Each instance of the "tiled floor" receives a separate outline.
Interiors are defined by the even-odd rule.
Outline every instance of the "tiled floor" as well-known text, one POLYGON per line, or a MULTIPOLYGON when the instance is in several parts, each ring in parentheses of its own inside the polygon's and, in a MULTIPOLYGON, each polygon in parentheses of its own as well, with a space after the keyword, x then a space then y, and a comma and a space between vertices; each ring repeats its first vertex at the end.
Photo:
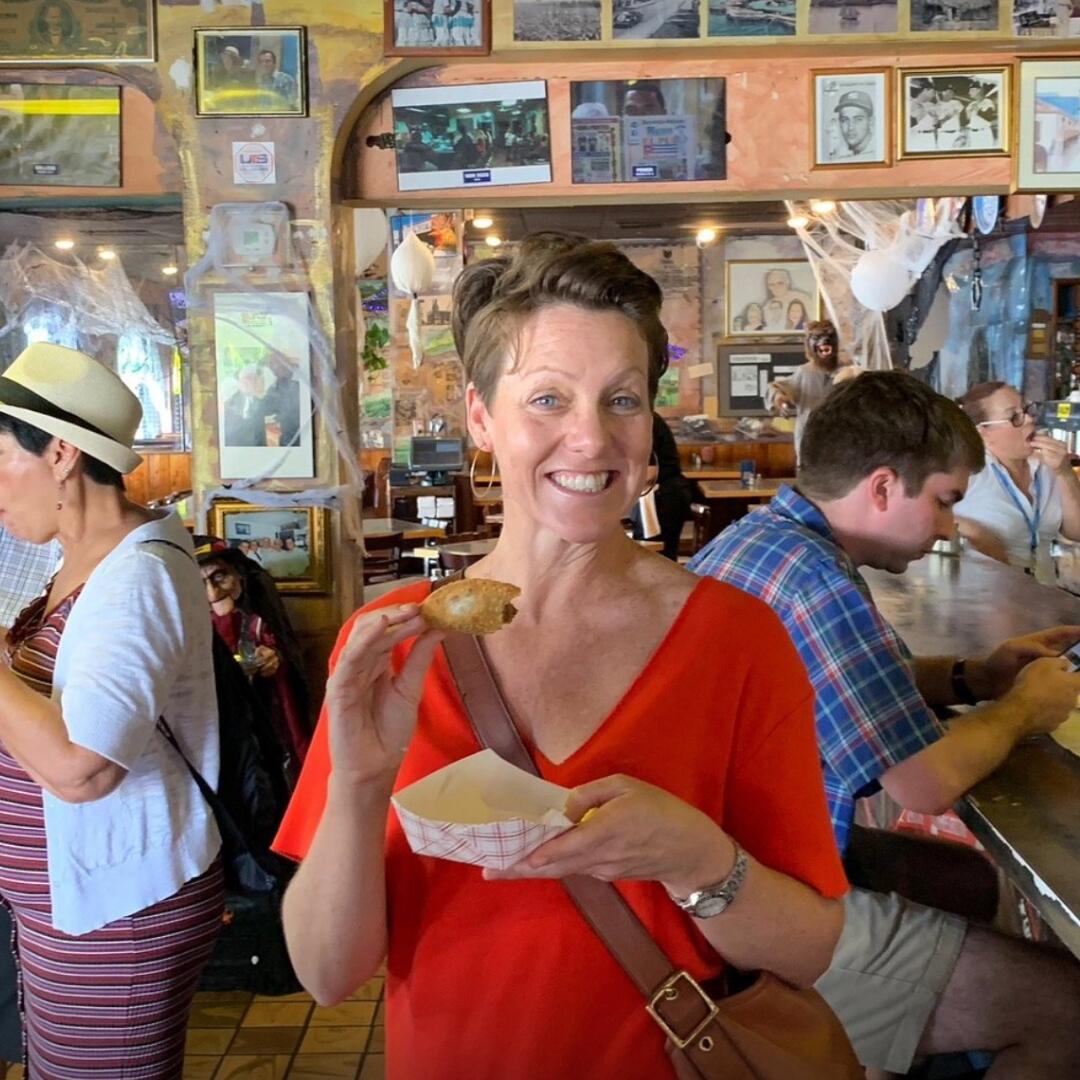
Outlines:
POLYGON ((317 1007, 307 993, 267 999, 240 992, 206 992, 198 993, 189 1025, 184 1080, 383 1080, 384 1032, 382 1021, 383 977, 376 977, 364 985, 346 1001, 335 1007, 317 1007))

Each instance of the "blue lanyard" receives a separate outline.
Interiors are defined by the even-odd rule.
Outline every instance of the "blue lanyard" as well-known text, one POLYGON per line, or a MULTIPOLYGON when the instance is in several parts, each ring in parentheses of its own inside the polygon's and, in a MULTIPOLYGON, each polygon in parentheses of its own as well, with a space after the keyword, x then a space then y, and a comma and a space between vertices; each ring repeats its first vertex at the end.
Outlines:
POLYGON ((1039 526, 1041 515, 1041 502, 1040 483, 1042 474, 1040 469, 1036 469, 1033 484, 1033 516, 1029 516, 1027 507, 1024 500, 1018 495, 1014 485, 1009 477, 999 465, 992 462, 991 466, 998 481, 1020 513, 1029 530, 1030 538, 1030 550, 1033 555, 1037 552, 1039 544, 1039 526))

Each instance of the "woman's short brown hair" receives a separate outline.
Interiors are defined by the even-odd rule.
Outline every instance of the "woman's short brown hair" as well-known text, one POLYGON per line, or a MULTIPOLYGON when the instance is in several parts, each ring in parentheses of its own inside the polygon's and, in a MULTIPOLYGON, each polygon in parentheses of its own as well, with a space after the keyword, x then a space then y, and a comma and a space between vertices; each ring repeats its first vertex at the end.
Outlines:
POLYGON ((976 425, 988 420, 986 401, 997 391, 1010 385, 1002 381, 990 381, 977 384, 969 389, 965 394, 956 399, 957 403, 976 425))
POLYGON ((612 244, 592 241, 580 236, 546 232, 527 235, 512 255, 471 264, 460 274, 454 287, 452 325, 455 344, 463 361, 467 379, 475 385, 484 403, 490 405, 515 336, 526 318, 543 308, 566 303, 589 310, 621 312, 635 324, 647 346, 650 399, 655 397, 659 381, 668 364, 668 335, 659 317, 663 294, 654 279, 639 269, 612 244))

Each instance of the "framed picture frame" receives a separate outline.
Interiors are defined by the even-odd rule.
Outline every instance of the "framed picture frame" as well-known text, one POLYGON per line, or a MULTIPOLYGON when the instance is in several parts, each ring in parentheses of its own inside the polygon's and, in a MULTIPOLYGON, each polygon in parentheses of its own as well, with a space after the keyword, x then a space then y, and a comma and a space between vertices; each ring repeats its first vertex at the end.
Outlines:
POLYGON ((728 260, 725 265, 725 334, 728 339, 755 338, 797 337, 803 334, 807 323, 819 319, 821 306, 820 295, 810 263, 804 260, 728 260))
POLYGON ((716 340, 716 373, 720 416, 767 416, 772 414, 765 406, 765 395, 768 384, 778 378, 789 375, 806 361, 802 345, 794 343, 772 344, 764 342, 734 343, 716 340))
POLYGON ((110 64, 155 61, 155 0, 30 0, 0 0, 0 63, 36 64, 110 64))
POLYGON ((390 56, 486 56, 491 51, 491 0, 384 0, 384 54, 390 56))
POLYGON ((120 187, 122 182, 122 94, 119 86, 58 85, 51 83, 11 83, 0 83, 0 111, 5 149, 0 156, 0 185, 102 187, 120 187))
POLYGON ((890 68, 843 68, 811 71, 812 168, 821 169, 886 166, 891 164, 891 79, 892 73, 890 68))
POLYGON ((1011 64, 991 67, 915 69, 902 69, 898 74, 897 103, 897 154, 899 159, 911 158, 1004 156, 1010 152, 1011 64))
POLYGON ((305 292, 242 292, 220 291, 213 298, 220 473, 223 479, 278 478, 311 478, 315 476, 312 413, 309 295, 305 292))
POLYGON ((330 591, 329 512, 326 508, 307 506, 287 507, 258 505, 236 500, 216 500, 211 505, 208 516, 209 531, 257 562, 273 577, 280 593, 325 594, 330 591))
POLYGON ((1073 192, 1080 188, 1080 58, 1020 60, 1016 101, 1016 132, 1014 152, 1015 186, 1018 191, 1040 193, 1066 191, 1073 192))
POLYGON ((307 116, 307 98, 306 33, 304 27, 261 26, 246 28, 195 28, 196 115, 224 117, 267 116, 307 116))

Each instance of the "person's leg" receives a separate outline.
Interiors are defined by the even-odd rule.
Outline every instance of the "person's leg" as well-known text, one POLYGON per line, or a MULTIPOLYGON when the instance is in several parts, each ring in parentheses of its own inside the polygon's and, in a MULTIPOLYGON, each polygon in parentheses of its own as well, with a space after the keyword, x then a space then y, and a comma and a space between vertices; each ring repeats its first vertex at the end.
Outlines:
POLYGON ((1070 955, 976 927, 969 928, 953 972, 919 1042, 919 1056, 965 1050, 987 1050, 996 1055, 986 1077, 991 1080, 1060 1080, 1074 1071, 1080 1061, 1080 966, 1070 955))

